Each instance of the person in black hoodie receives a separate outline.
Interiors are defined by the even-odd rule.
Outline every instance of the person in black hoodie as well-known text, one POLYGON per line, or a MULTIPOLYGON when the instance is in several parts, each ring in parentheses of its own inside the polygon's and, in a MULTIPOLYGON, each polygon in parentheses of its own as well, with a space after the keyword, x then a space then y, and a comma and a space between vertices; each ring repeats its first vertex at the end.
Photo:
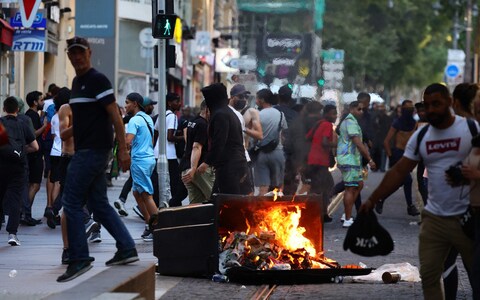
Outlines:
POLYGON ((248 169, 243 142, 243 137, 241 124, 238 118, 235 114, 228 106, 228 97, 226 87, 221 83, 215 83, 201 89, 203 95, 210 113, 208 134, 210 146, 203 163, 198 167, 197 172, 203 173, 212 165, 215 169, 215 182, 213 188, 212 193, 241 194, 249 194, 252 190, 248 178, 248 169))

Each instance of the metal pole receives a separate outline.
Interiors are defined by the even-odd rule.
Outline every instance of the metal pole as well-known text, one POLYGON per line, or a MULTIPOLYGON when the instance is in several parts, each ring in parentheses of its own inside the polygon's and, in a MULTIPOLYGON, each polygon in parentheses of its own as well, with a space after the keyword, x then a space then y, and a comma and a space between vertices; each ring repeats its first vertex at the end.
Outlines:
MULTIPOLYGON (((165 121, 166 117, 166 67, 165 63, 166 59, 166 45, 165 40, 160 39, 158 42, 158 104, 157 108, 158 112, 159 132, 158 142, 159 156, 157 164, 159 182, 160 208, 165 200, 167 203, 170 199, 170 195, 168 186, 169 182, 168 163, 166 156, 166 125, 165 121)), ((157 0, 157 13, 165 11, 165 0, 157 0)))
POLYGON ((453 30, 453 49, 457 49, 458 47, 458 25, 459 27, 458 21, 458 9, 456 6, 455 11, 454 19, 453 30))
POLYGON ((466 37, 465 54, 466 52, 465 61, 465 67, 464 82, 468 82, 466 83, 472 82, 472 73, 471 50, 471 46, 472 24, 472 0, 467 0, 466 15, 466 37))

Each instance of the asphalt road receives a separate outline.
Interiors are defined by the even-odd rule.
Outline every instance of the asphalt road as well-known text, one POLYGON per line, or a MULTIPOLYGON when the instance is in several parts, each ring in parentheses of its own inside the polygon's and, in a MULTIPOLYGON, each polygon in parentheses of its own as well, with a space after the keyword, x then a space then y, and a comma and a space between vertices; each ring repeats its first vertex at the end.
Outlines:
MULTIPOLYGON (((65 290, 97 274, 106 269, 104 262, 113 256, 115 249, 114 239, 102 229, 102 242, 98 244, 90 244, 91 255, 95 257, 94 268, 71 282, 58 283, 54 280, 65 271, 65 267, 60 264, 62 245, 59 226, 53 230, 48 228, 44 219, 43 224, 34 227, 20 226, 18 236, 22 244, 18 247, 13 247, 7 244, 7 234, 3 225, 0 235, 0 299, 39 299, 50 294, 65 290)), ((395 243, 395 250, 387 256, 361 257, 343 249, 343 242, 346 232, 339 221, 343 210, 342 205, 333 215, 333 222, 324 225, 324 249, 326 256, 337 261, 342 265, 362 263, 371 268, 377 268, 385 264, 407 263, 418 268, 418 218, 407 215, 403 193, 401 189, 390 197, 384 206, 384 212, 379 217, 379 221, 390 233, 395 243)), ((385 284, 377 282, 366 282, 358 283, 347 277, 340 283, 332 283, 277 286, 269 296, 273 299, 422 299, 421 282, 401 282, 394 284, 385 284)), ((156 275, 156 299, 250 299, 260 286, 231 283, 216 283, 208 279, 171 277, 156 275)), ((135 201, 130 193, 126 206, 131 215, 122 218, 126 224, 135 240, 142 261, 158 261, 153 255, 153 243, 144 242, 140 237, 144 226, 144 222, 131 211, 135 201)), ((460 274, 458 295, 457 299, 471 299, 471 291, 463 264, 458 260, 460 274)), ((42 216, 46 201, 45 189, 43 185, 34 203, 33 217, 38 218, 42 216)), ((362 192, 364 199, 368 196, 381 179, 385 173, 371 173, 362 192)), ((113 181, 115 187, 109 188, 108 193, 111 204, 116 199, 127 176, 123 173, 118 179, 113 181)), ((338 181, 338 171, 334 171, 334 176, 338 181)))

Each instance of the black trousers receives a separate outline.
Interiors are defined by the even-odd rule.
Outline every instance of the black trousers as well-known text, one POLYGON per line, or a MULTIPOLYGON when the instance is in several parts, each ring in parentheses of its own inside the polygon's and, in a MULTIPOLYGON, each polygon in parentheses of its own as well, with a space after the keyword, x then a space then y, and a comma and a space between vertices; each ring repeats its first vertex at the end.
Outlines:
POLYGON ((171 193, 172 197, 169 202, 169 206, 173 207, 182 205, 182 201, 188 196, 188 192, 186 188, 181 180, 181 172, 179 166, 178 159, 168 159, 168 164, 170 181, 170 185, 171 193))
POLYGON ((16 234, 19 226, 22 203, 26 186, 28 182, 23 164, 15 165, 0 163, 0 216, 3 217, 5 212, 9 217, 6 229, 9 234, 16 234))
POLYGON ((231 163, 228 163, 222 166, 215 167, 215 180, 213 188, 211 193, 235 194, 240 195, 247 195, 253 191, 251 184, 248 167, 246 162, 235 162, 231 163))

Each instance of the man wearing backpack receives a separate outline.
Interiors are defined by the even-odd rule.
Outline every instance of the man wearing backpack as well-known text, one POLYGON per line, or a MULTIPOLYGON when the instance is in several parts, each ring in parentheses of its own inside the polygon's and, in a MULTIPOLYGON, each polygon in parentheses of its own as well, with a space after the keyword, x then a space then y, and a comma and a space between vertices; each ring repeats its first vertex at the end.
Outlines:
POLYGON ((429 180, 427 204, 422 212, 422 222, 419 235, 419 257, 424 299, 445 299, 444 289, 441 281, 444 268, 444 261, 453 246, 461 255, 469 275, 473 264, 473 240, 468 237, 462 229, 460 221, 461 217, 467 210, 469 203, 469 196, 468 187, 461 185, 452 185, 451 180, 447 181, 446 171, 466 158, 471 148, 472 135, 467 119, 455 115, 451 112, 452 100, 448 88, 441 84, 434 83, 426 88, 423 96, 427 119, 430 124, 416 131, 409 140, 403 156, 395 166, 389 170, 380 184, 367 201, 362 206, 360 211, 365 212, 371 211, 379 200, 383 199, 398 188, 402 183, 406 175, 414 169, 418 162, 422 159, 428 171, 429 180))
POLYGON ((20 220, 20 211, 23 193, 26 184, 25 179, 25 172, 27 163, 26 154, 38 151, 39 147, 34 134, 29 125, 16 117, 19 110, 19 105, 17 101, 14 97, 9 97, 4 101, 3 110, 7 116, 0 118, 0 122, 4 125, 8 134, 9 143, 0 148, 0 215, 3 216, 3 210, 4 200, 9 201, 8 205, 9 209, 8 213, 9 217, 6 229, 9 234, 8 239, 8 243, 13 246, 19 246, 20 242, 16 235, 20 220))
POLYGON ((145 113, 145 107, 146 103, 141 95, 135 92, 127 95, 125 107, 128 114, 133 115, 128 124, 126 135, 126 142, 131 150, 131 157, 132 161, 131 168, 131 173, 133 181, 132 191, 134 196, 145 221, 145 230, 141 236, 144 241, 153 241, 153 230, 149 228, 150 216, 154 215, 157 211, 157 207, 153 199, 154 188, 151 178, 156 163, 153 150, 154 138, 154 126, 152 118, 145 113))

